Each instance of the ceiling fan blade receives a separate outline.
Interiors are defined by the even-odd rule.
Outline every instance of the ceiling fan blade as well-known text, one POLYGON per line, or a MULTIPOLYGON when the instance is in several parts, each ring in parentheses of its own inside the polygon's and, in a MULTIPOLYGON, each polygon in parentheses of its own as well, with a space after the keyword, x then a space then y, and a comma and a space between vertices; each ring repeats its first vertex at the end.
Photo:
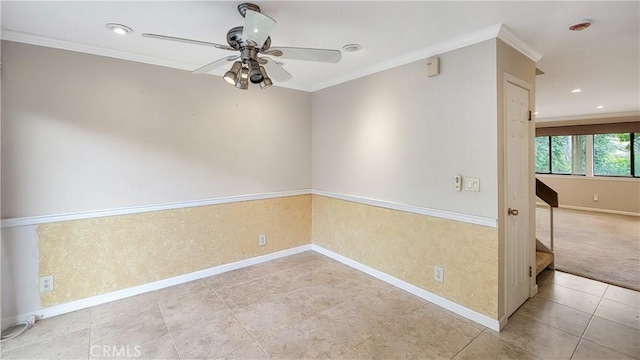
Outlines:
POLYGON ((272 47, 266 52, 273 52, 277 50, 282 52, 282 55, 270 54, 270 55, 279 57, 285 59, 299 60, 323 62, 336 63, 340 61, 342 56, 341 52, 337 50, 305 48, 285 47, 272 47))
POLYGON ((226 64, 239 58, 239 56, 234 56, 230 57, 226 57, 215 61, 211 63, 197 69, 192 72, 192 74, 205 74, 218 68, 226 64))
POLYGON ((229 46, 215 43, 189 39, 175 37, 163 35, 148 33, 143 33, 142 36, 155 39, 166 40, 186 43, 199 45, 210 46, 220 49, 229 50, 235 51, 237 50, 229 46))
POLYGON ((243 27, 242 39, 246 41, 252 41, 255 43, 255 47, 261 48, 267 39, 270 33, 276 24, 275 20, 261 13, 251 10, 247 10, 245 16, 245 21, 243 27))
POLYGON ((283 82, 288 80, 294 77, 289 73, 282 67, 276 63, 273 59, 262 58, 268 60, 264 65, 264 67, 267 72, 269 77, 279 82, 283 82))

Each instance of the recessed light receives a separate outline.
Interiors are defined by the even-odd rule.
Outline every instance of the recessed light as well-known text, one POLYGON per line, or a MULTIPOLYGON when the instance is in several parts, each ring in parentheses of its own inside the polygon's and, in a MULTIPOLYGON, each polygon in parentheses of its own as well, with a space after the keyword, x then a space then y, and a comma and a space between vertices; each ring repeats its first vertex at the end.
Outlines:
POLYGON ((580 93, 582 90, 578 88, 571 90, 572 93, 580 93))
POLYGON ((534 115, 538 115, 538 114, 537 110, 535 113, 534 111, 534 115))
POLYGON ((574 31, 581 31, 586 29, 590 27, 592 23, 592 20, 588 19, 583 19, 571 25, 570 24, 569 30, 574 31))
POLYGON ((124 25, 113 23, 109 23, 105 25, 109 30, 119 35, 125 35, 130 34, 134 31, 132 29, 124 25))
POLYGON ((362 48, 362 46, 358 44, 350 44, 343 46, 342 50, 345 52, 350 53, 354 53, 360 51, 362 48))
POLYGON ((596 106, 596 109, 602 109, 605 107, 602 105, 598 105, 600 106, 596 106))

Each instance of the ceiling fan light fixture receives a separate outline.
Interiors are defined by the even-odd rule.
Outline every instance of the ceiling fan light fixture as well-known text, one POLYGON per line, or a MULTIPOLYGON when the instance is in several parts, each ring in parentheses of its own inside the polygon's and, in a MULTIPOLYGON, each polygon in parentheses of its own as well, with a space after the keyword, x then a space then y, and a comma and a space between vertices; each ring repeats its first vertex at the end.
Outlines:
POLYGON ((127 35, 133 33, 132 29, 124 25, 113 23, 109 23, 107 24, 106 25, 107 29, 119 35, 127 35))
POLYGON ((272 86, 273 84, 272 80, 269 78, 263 66, 260 66, 260 70, 263 76, 263 80, 260 84, 261 89, 266 89, 272 86))
POLYGON ((242 62, 238 61, 235 61, 230 70, 225 73, 224 77, 223 77, 225 81, 231 85, 235 85, 238 79, 238 75, 242 68, 242 62))
POLYGON ((261 67, 258 62, 254 59, 250 59, 246 62, 248 62, 249 70, 249 78, 251 82, 251 83, 258 84, 263 82, 264 77, 262 72, 261 71, 261 67))
POLYGON ((243 67, 237 78, 237 81, 235 85, 237 89, 247 90, 248 88, 248 83, 249 71, 248 69, 243 67))

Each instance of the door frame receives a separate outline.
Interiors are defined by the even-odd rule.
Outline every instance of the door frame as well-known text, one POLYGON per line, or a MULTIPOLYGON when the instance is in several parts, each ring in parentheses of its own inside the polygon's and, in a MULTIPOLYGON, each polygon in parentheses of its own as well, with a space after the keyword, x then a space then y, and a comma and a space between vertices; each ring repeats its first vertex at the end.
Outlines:
MULTIPOLYGON (((502 110, 503 114, 500 125, 501 129, 501 147, 500 162, 502 165, 500 170, 502 179, 501 200, 498 207, 499 212, 498 219, 499 224, 503 224, 500 228, 500 236, 502 237, 504 246, 501 251, 500 257, 502 261, 501 268, 503 276, 502 286, 503 300, 505 312, 503 318, 499 319, 501 329, 507 324, 506 308, 508 293, 508 282, 506 281, 507 267, 507 250, 506 246, 507 238, 507 188, 505 185, 507 177, 507 160, 506 147, 508 138, 507 129, 508 118, 507 117, 507 87, 509 83, 522 88, 529 92, 529 111, 531 111, 532 119, 529 123, 528 132, 529 144, 529 160, 527 166, 530 180, 529 185, 528 197, 529 217, 529 262, 533 272, 535 274, 535 193, 534 150, 535 128, 535 119, 533 115, 535 96, 533 86, 527 82, 511 74, 506 72, 503 74, 502 95, 502 110)), ((536 276, 531 275, 529 285, 529 299, 539 292, 536 283, 536 276)))

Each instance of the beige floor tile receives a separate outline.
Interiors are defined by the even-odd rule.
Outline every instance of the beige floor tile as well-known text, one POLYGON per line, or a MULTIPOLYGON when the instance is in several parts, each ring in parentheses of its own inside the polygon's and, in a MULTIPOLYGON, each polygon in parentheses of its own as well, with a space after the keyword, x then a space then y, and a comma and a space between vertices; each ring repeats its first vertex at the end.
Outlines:
POLYGON ((207 295, 186 297, 179 301, 174 301, 167 303, 161 302, 158 304, 167 325, 171 328, 194 326, 192 324, 207 320, 212 320, 219 316, 226 316, 230 311, 221 299, 213 293, 207 293, 207 295))
POLYGON ((262 278, 269 273, 262 272, 262 264, 258 264, 253 266, 242 268, 236 270, 230 271, 206 278, 207 282, 214 290, 221 287, 239 284, 262 278))
POLYGON ((216 294, 220 297, 229 308, 243 307, 255 303, 259 302, 267 296, 274 293, 269 283, 262 279, 258 279, 239 284, 220 287, 215 290, 216 294))
POLYGON ((71 333, 90 328, 90 310, 81 310, 78 311, 40 320, 29 330, 17 338, 3 342, 3 350, 7 351, 30 344, 64 337, 71 333))
POLYGON ((213 359, 230 354, 254 342, 254 341, 244 328, 230 312, 224 316, 219 316, 212 320, 208 319, 197 322, 192 322, 190 326, 169 327, 171 335, 178 353, 181 359, 213 359))
POLYGON ((176 302, 182 302, 185 298, 197 296, 201 297, 208 296, 216 296, 213 290, 209 285, 206 279, 202 279, 170 287, 153 292, 155 298, 159 305, 163 306, 167 306, 176 302))
POLYGON ((462 322, 468 325, 472 326, 481 331, 486 329, 486 327, 476 322, 466 318, 453 312, 443 308, 439 306, 432 303, 426 303, 425 306, 430 307, 436 310, 440 311, 446 315, 454 318, 457 320, 462 322))
POLYGON ((157 307, 143 312, 134 317, 127 318, 121 317, 113 321, 96 325, 91 327, 90 347, 90 358, 94 359, 101 358, 120 358, 135 357, 145 359, 177 359, 178 357, 161 313, 157 307))
POLYGON ((75 359, 88 359, 89 353, 89 328, 75 332, 69 333, 62 337, 51 338, 43 341, 29 344, 23 347, 8 351, 3 346, 3 351, 0 355, 1 359, 37 359, 41 360, 50 359, 62 359, 66 360, 75 359))
POLYGON ((578 346, 571 360, 632 360, 632 358, 608 348, 604 347, 583 339, 578 346))
POLYGON ((284 302, 294 307, 308 316, 312 316, 330 308, 347 300, 352 295, 352 291, 334 287, 330 285, 322 284, 306 287, 296 289, 280 294, 284 302))
POLYGON ((603 299, 600 304, 596 312, 597 316, 604 318, 629 326, 640 329, 640 309, 635 307, 607 299, 603 299))
POLYGON ((591 318, 591 314, 586 313, 564 305, 537 296, 528 300, 517 310, 516 314, 529 318, 531 318, 543 323, 568 332, 574 335, 581 337, 587 327, 591 318))
POLYGON ((242 347, 228 354, 222 356, 217 359, 219 360, 268 360, 269 358, 259 345, 255 341, 242 347))
POLYGON ((312 317, 313 321, 325 330, 330 332, 347 346, 352 347, 360 343, 364 340, 376 334, 389 332, 389 328, 385 326, 382 320, 387 318, 382 318, 377 314, 372 313, 360 304, 353 301, 343 301, 337 305, 323 311, 312 317))
POLYGON ((604 295, 609 285, 608 284, 593 280, 562 272, 556 270, 550 278, 553 283, 576 290, 593 295, 600 297, 604 295))
MULTIPOLYGON (((282 271, 289 269, 293 267, 292 260, 288 259, 291 257, 284 257, 259 264, 260 269, 263 273, 263 275, 276 273, 282 271)), ((291 256, 296 256, 295 254, 291 256)))
POLYGON ((378 359, 382 360, 391 359, 430 359, 434 360, 445 359, 450 359, 451 357, 440 352, 428 344, 416 344, 405 338, 401 334, 379 333, 365 340, 353 348, 357 355, 363 359, 378 359))
POLYGON ((408 314, 425 305, 428 302, 406 291, 391 286, 379 280, 369 285, 362 285, 351 289, 356 289, 355 293, 351 296, 353 300, 365 306, 372 311, 382 314, 392 314, 397 315, 404 314, 408 314))
POLYGON ((503 330, 498 333, 491 330, 485 330, 490 334, 528 351, 543 359, 570 359, 580 339, 580 338, 563 331, 550 326, 516 314, 514 314, 509 319, 507 324, 503 330))
POLYGON ((140 313, 150 309, 155 308, 157 305, 154 293, 147 293, 93 307, 90 309, 91 315, 91 324, 95 325, 114 321, 120 318, 135 318, 140 313))
POLYGON ((352 349, 346 350, 343 354, 336 358, 334 359, 337 360, 366 360, 367 358, 362 357, 352 349))
POLYGON ((603 346, 632 357, 636 358, 640 358, 640 330, 605 319, 595 315, 593 319, 589 325, 585 334, 584 339, 603 346))
POLYGON ((308 251, 289 256, 283 259, 287 262, 287 264, 292 267, 316 262, 330 262, 335 261, 325 256, 314 251, 308 251))
POLYGON ((458 360, 471 360, 484 359, 507 360, 513 359, 526 360, 531 360, 538 359, 534 354, 517 346, 511 344, 487 333, 482 333, 476 338, 453 359, 458 360))
POLYGON ((299 288, 317 285, 320 284, 314 280, 314 272, 310 271, 300 271, 295 268, 272 274, 267 274, 264 278, 270 286, 273 291, 277 293, 282 293, 291 291, 299 288))
POLYGON ((640 292, 635 291, 615 286, 610 286, 605 294, 604 298, 619 302, 633 307, 640 308, 640 292))
POLYGON ((260 336, 258 340, 260 344, 267 353, 273 359, 334 359, 340 356, 344 353, 349 350, 346 346, 336 339, 331 333, 320 328, 311 328, 307 329, 301 329, 294 331, 287 330, 275 331, 260 336))
POLYGON ((273 331, 278 332, 282 330, 288 330, 292 331, 318 327, 310 318, 292 306, 287 304, 276 295, 272 295, 259 302, 246 306, 233 309, 234 314, 250 333, 255 336, 273 331))
POLYGON ((594 313, 601 298, 597 296, 592 295, 569 288, 555 284, 551 286, 539 289, 538 296, 576 309, 590 314, 594 313))
POLYGON ((481 333, 481 330, 456 319, 428 306, 424 306, 411 313, 395 317, 389 324, 390 329, 390 333, 400 336, 408 341, 421 347, 428 347, 436 350, 439 354, 452 358, 481 333))

